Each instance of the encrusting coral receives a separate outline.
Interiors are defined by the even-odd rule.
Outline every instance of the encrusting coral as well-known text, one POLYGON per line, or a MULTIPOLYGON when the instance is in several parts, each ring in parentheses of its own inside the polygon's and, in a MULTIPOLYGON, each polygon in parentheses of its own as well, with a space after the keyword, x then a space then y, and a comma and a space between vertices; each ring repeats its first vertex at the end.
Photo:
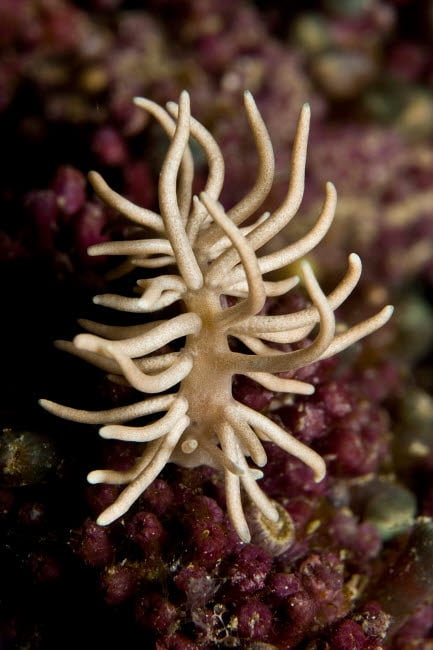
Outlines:
POLYGON ((170 102, 165 110, 148 99, 137 98, 134 103, 156 117, 171 140, 161 171, 158 190, 160 214, 139 207, 113 191, 95 171, 89 178, 101 199, 136 224, 156 232, 158 237, 98 244, 89 248, 89 255, 126 255, 122 272, 138 267, 154 269, 167 267, 168 273, 137 281, 139 297, 106 294, 95 297, 94 303, 122 311, 140 313, 156 312, 181 300, 184 313, 142 325, 114 326, 87 321, 80 322, 90 333, 77 335, 72 343, 60 341, 57 346, 86 360, 143 393, 156 395, 133 404, 102 411, 83 411, 41 399, 41 405, 56 415, 78 422, 105 424, 99 431, 103 438, 146 443, 145 450, 131 470, 119 471, 107 469, 90 472, 88 482, 127 485, 115 502, 100 514, 97 524, 106 525, 123 515, 169 461, 188 468, 206 464, 224 471, 228 516, 242 541, 251 540, 241 498, 241 486, 264 518, 277 522, 280 513, 256 483, 264 474, 247 463, 248 456, 258 468, 268 462, 262 441, 271 441, 309 466, 318 482, 324 477, 326 469, 323 458, 263 414, 235 400, 232 394, 233 375, 245 375, 272 391, 309 395, 315 390, 312 385, 289 377, 293 372, 319 359, 330 357, 382 326, 390 317, 393 309, 389 305, 374 316, 336 335, 334 310, 345 301, 357 283, 362 269, 359 257, 352 253, 344 278, 328 296, 323 293, 308 262, 301 262, 302 279, 313 305, 292 314, 274 316, 260 314, 267 297, 283 296, 299 282, 297 276, 277 281, 263 279, 264 275, 300 260, 319 243, 332 223, 336 204, 336 188, 328 182, 323 209, 312 229, 297 241, 268 254, 257 253, 285 227, 297 212, 303 195, 309 120, 309 106, 303 106, 296 133, 288 192, 281 205, 271 213, 266 212, 251 225, 242 225, 261 207, 272 186, 274 175, 274 155, 268 132, 250 93, 245 93, 245 108, 259 156, 259 174, 251 191, 226 213, 218 200, 224 180, 224 163, 218 146, 208 131, 190 115, 189 96, 184 90, 177 105, 170 102), (204 152, 209 168, 204 191, 192 198, 194 171, 189 141, 192 136, 204 152), (158 413, 164 414, 151 424, 119 424, 158 413), (228 338, 238 339, 251 353, 232 350, 228 338), (165 346, 185 337, 181 350, 167 352, 165 346), (287 352, 276 348, 273 344, 295 344, 296 349, 287 352), (312 343, 299 345, 319 325, 312 343))

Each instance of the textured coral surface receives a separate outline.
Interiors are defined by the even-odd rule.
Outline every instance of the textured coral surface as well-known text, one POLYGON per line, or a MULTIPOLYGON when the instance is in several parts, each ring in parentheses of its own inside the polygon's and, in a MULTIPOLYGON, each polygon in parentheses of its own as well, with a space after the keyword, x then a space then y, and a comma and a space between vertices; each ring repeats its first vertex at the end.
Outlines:
MULTIPOLYGON (((433 58, 431 50, 433 4, 429 1, 327 0, 304 3, 154 0, 145 4, 131 0, 0 0, 0 127, 6 163, 1 180, 2 216, 0 247, 3 329, 0 458, 0 647, 18 649, 150 647, 162 650, 234 648, 269 649, 427 649, 433 643, 433 441, 432 304, 433 58), (195 115, 214 135, 228 164, 222 202, 231 207, 249 190, 256 176, 256 157, 242 109, 242 93, 252 90, 276 149, 276 184, 266 202, 274 209, 285 192, 293 134, 300 106, 309 100, 313 116, 306 193, 298 221, 276 246, 300 237, 317 215, 325 181, 332 180, 339 190, 338 216, 331 232, 309 260, 325 289, 332 289, 344 272, 346 255, 354 250, 364 259, 364 272, 357 294, 336 315, 340 327, 358 322, 389 302, 396 305, 396 316, 387 327, 337 358, 322 360, 297 371, 295 379, 315 384, 315 394, 288 400, 242 376, 234 377, 235 400, 263 413, 325 458, 328 468, 326 480, 315 484, 307 467, 272 444, 265 443, 268 461, 260 487, 281 506, 282 529, 273 529, 253 507, 247 513, 252 543, 242 543, 228 519, 222 473, 207 467, 188 469, 169 464, 124 517, 104 528, 95 519, 117 497, 118 487, 105 485, 85 487, 85 473, 101 464, 124 472, 136 458, 136 445, 98 440, 95 428, 55 420, 36 406, 40 396, 90 409, 121 406, 135 398, 128 387, 119 385, 52 348, 54 338, 71 339, 77 332, 75 317, 99 319, 99 308, 91 304, 92 294, 124 290, 124 280, 113 276, 109 259, 86 256, 87 246, 115 239, 134 239, 134 230, 96 198, 86 182, 86 172, 97 168, 114 188, 143 207, 155 210, 158 174, 167 146, 164 136, 130 101, 134 95, 146 96, 159 103, 177 99, 182 88, 188 88, 195 115)), ((294 290, 283 300, 270 299, 267 309, 275 315, 303 309, 305 294, 294 290)), ((194 153, 199 192, 206 177, 205 160, 194 153)))

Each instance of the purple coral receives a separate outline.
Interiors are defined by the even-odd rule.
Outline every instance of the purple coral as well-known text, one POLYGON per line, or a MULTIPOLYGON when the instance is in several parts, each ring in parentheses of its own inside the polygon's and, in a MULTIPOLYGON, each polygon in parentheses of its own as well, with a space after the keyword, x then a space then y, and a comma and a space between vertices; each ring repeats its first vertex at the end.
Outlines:
MULTIPOLYGON (((363 472, 373 467, 373 476, 394 474, 416 499, 419 513, 432 517, 431 390, 431 189, 433 177, 430 140, 421 135, 431 125, 429 106, 432 83, 431 27, 426 3, 391 0, 364 2, 324 2, 307 10, 298 3, 260 2, 237 3, 152 1, 144 10, 120 0, 94 0, 88 4, 71 0, 18 2, 5 0, 0 8, 0 103, 3 143, 9 154, 2 180, 3 221, 0 243, 6 301, 3 323, 9 344, 4 349, 3 425, 29 418, 30 432, 39 428, 63 446, 63 462, 35 483, 35 469, 24 454, 19 461, 27 486, 0 487, 1 581, 0 645, 48 650, 62 645, 112 648, 153 644, 157 650, 202 650, 239 644, 286 648, 298 645, 378 648, 428 647, 432 640, 433 607, 421 604, 397 632, 388 633, 390 620, 382 605, 361 602, 375 594, 365 594, 355 577, 362 574, 369 584, 395 560, 406 546, 408 530, 383 543, 353 488, 370 480, 363 472), (278 148, 278 169, 285 167, 297 107, 308 98, 315 110, 307 194, 304 206, 306 220, 331 167, 340 192, 339 226, 313 260, 322 275, 330 260, 337 275, 350 241, 369 259, 361 290, 368 310, 385 299, 377 278, 401 303, 398 320, 398 348, 393 346, 390 373, 403 361, 403 378, 399 386, 381 366, 382 350, 397 332, 397 324, 369 350, 338 364, 322 362, 305 368, 296 378, 314 383, 324 402, 299 398, 292 405, 244 380, 237 381, 238 399, 257 408, 269 408, 304 442, 345 458, 329 458, 329 479, 320 491, 298 464, 286 463, 276 450, 268 448, 269 465, 262 483, 270 496, 281 500, 295 523, 296 542, 283 556, 274 557, 263 588, 254 594, 253 606, 273 612, 268 638, 251 640, 235 620, 245 606, 248 631, 248 600, 222 592, 238 549, 229 524, 212 510, 226 544, 207 568, 196 563, 188 545, 196 511, 183 507, 193 494, 213 499, 224 511, 224 490, 215 475, 168 469, 148 489, 129 518, 109 532, 114 551, 100 567, 89 567, 76 552, 88 513, 94 518, 114 501, 120 490, 114 486, 93 487, 81 495, 80 478, 89 469, 82 456, 83 443, 97 457, 89 432, 51 426, 33 408, 35 386, 49 385, 58 390, 58 366, 47 341, 68 329, 63 315, 85 310, 75 287, 104 283, 99 270, 93 275, 95 259, 83 255, 89 234, 97 241, 107 222, 123 235, 124 228, 111 213, 78 225, 89 194, 75 215, 62 214, 52 182, 58 163, 70 163, 80 177, 97 160, 116 188, 144 207, 154 208, 154 177, 162 141, 129 103, 133 94, 146 94, 161 102, 176 97, 187 79, 199 117, 213 129, 231 164, 223 196, 233 206, 255 172, 255 162, 235 107, 244 86, 254 90, 278 148), (332 626, 318 624, 318 602, 301 586, 300 565, 311 554, 331 551, 342 555, 351 610, 332 626), (135 596, 158 592, 177 608, 180 630, 157 633, 132 623, 135 596), (158 549, 159 564, 146 567, 139 546, 127 538, 126 527, 138 512, 152 513, 167 533, 167 542, 158 549), (344 431, 345 418, 325 409, 335 391, 326 387, 329 379, 351 395, 350 444, 331 445, 334 430, 344 431), (373 458, 364 448, 353 477, 350 459, 379 410, 372 443, 373 458), (343 76, 353 99, 332 100, 343 76), (368 75, 349 79, 357 60, 368 75), (350 378, 345 371, 356 366, 367 370, 350 378), (292 624, 290 617, 311 622, 304 627, 292 624), (207 71, 200 64, 199 52, 206 56, 207 71), (384 401, 392 417, 383 418, 384 401), (216 70, 209 57, 218 54, 216 70), (401 402, 410 413, 401 414, 401 402)), ((129 398, 124 389, 105 381, 100 384, 100 402, 105 406, 119 406, 129 398)), ((78 388, 73 362, 63 373, 70 378, 62 396, 72 400, 78 388)), ((363 307, 358 303, 340 314, 343 322, 363 307)), ((275 197, 285 181, 279 170, 275 197)), ((88 549, 103 550, 95 537, 88 549)), ((45 458, 40 447, 31 455, 45 458)), ((204 540, 199 554, 206 556, 204 540)))

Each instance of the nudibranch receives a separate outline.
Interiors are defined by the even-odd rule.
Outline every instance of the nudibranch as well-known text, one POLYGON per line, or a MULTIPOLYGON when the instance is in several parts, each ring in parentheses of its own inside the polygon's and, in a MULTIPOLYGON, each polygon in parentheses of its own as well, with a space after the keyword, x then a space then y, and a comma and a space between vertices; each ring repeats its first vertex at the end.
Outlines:
POLYGON ((280 206, 272 212, 265 212, 252 224, 242 225, 262 207, 274 180, 274 154, 269 135, 251 93, 245 92, 245 110, 259 156, 258 174, 253 188, 227 212, 218 201, 224 180, 224 161, 217 143, 207 129, 191 116, 189 94, 183 91, 177 104, 170 102, 165 109, 148 99, 136 98, 134 103, 157 119, 170 140, 158 182, 159 213, 138 206, 111 189, 96 171, 88 177, 100 199, 143 229, 143 236, 133 241, 104 242, 90 247, 89 254, 126 256, 125 268, 162 269, 159 275, 138 280, 135 297, 107 294, 95 296, 94 303, 125 312, 144 313, 157 312, 174 303, 179 303, 179 314, 165 319, 163 311, 155 321, 133 326, 112 326, 89 321, 80 321, 86 332, 75 337, 72 343, 60 341, 57 346, 86 360, 143 393, 143 399, 133 404, 101 411, 84 411, 41 399, 42 406, 55 415, 75 421, 103 425, 99 432, 103 438, 143 443, 143 452, 132 468, 125 471, 99 469, 89 473, 88 482, 125 485, 115 502, 100 514, 97 523, 105 526, 123 515, 170 461, 187 468, 207 464, 224 472, 228 516, 242 541, 251 540, 242 500, 241 485, 251 503, 271 522, 277 522, 280 512, 257 484, 267 460, 263 441, 271 441, 310 467, 317 482, 323 479, 326 469, 322 457, 265 416, 232 397, 233 375, 245 375, 271 391, 309 395, 315 387, 304 382, 279 376, 335 354, 384 325, 392 314, 391 306, 341 333, 336 333, 334 313, 356 286, 361 272, 361 261, 356 254, 349 255, 347 273, 329 295, 324 295, 310 265, 301 259, 323 239, 333 220, 337 196, 333 183, 327 183, 323 208, 314 225, 303 237, 272 252, 263 252, 263 247, 282 231, 298 211, 303 195, 310 112, 308 105, 302 107, 295 136, 288 191, 280 206), (301 278, 312 305, 288 315, 261 315, 266 298, 283 296, 299 282, 298 276, 273 281, 263 277, 298 261, 301 278), (192 196, 194 164, 189 142, 192 136, 204 153, 209 169, 204 189, 199 196, 192 196), (296 344, 308 337, 310 343, 285 352, 272 343, 296 344), (242 342, 241 353, 229 345, 229 337, 242 342), (165 346, 177 341, 170 352, 165 346), (153 230, 154 238, 145 234, 153 230))

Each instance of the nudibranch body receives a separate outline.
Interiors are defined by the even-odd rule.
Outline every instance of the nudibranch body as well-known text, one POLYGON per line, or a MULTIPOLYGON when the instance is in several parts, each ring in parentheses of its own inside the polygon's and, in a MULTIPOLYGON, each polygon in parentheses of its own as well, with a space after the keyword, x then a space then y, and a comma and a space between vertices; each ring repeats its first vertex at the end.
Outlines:
POLYGON ((138 325, 120 327, 81 321, 88 333, 78 335, 72 343, 58 341, 58 347, 83 358, 147 395, 137 403, 103 411, 84 411, 41 400, 42 405, 54 414, 78 422, 103 424, 99 434, 104 438, 144 443, 144 451, 129 471, 97 470, 90 472, 88 482, 126 485, 114 503, 99 516, 98 523, 105 526, 123 515, 170 461, 189 468, 206 464, 224 471, 228 515, 241 540, 251 540, 242 502, 241 485, 253 505, 270 521, 278 521, 278 510, 257 484, 267 460, 263 441, 271 441, 309 466, 317 482, 323 479, 326 470, 323 458, 264 415, 236 400, 232 394, 233 375, 245 375, 272 391, 309 395, 315 390, 312 385, 297 380, 280 377, 278 373, 292 371, 333 355, 385 324, 393 311, 389 306, 356 326, 336 335, 334 312, 356 286, 362 269, 358 255, 350 254, 346 274, 329 296, 323 293, 308 262, 300 262, 302 281, 312 302, 309 307, 287 315, 260 315, 267 297, 283 296, 300 281, 296 276, 276 281, 263 279, 265 275, 299 261, 321 241, 333 221, 337 196, 334 186, 327 182, 324 204, 316 223, 302 238, 271 253, 257 253, 282 230, 297 213, 303 194, 310 107, 303 106, 295 137, 289 187, 282 204, 272 213, 265 212, 251 225, 242 225, 260 209, 272 186, 274 175, 274 155, 268 132, 250 92, 245 94, 245 109, 259 155, 258 177, 251 191, 227 212, 218 201, 224 180, 224 164, 221 151, 210 133, 190 115, 189 94, 183 91, 178 104, 169 103, 166 110, 147 99, 137 98, 134 103, 157 118, 171 141, 160 174, 158 193, 160 213, 139 207, 112 190, 97 172, 90 172, 89 179, 101 199, 136 224, 154 231, 156 237, 118 242, 106 242, 90 247, 89 255, 126 255, 125 268, 162 269, 161 275, 137 281, 139 295, 134 297, 106 294, 95 297, 94 303, 122 311, 138 313, 156 312, 176 302, 180 304, 179 315, 138 325), (192 136, 203 150, 208 164, 208 175, 203 193, 192 197, 194 166, 189 143, 192 136), (285 353, 268 343, 293 344, 308 338, 318 325, 317 332, 309 345, 285 353), (250 352, 236 352, 229 345, 229 337, 239 340, 250 352), (167 353, 165 346, 183 338, 184 346, 167 353), (141 425, 140 418, 160 413, 159 419, 141 425), (236 297, 237 302, 229 307, 226 296, 236 297))

